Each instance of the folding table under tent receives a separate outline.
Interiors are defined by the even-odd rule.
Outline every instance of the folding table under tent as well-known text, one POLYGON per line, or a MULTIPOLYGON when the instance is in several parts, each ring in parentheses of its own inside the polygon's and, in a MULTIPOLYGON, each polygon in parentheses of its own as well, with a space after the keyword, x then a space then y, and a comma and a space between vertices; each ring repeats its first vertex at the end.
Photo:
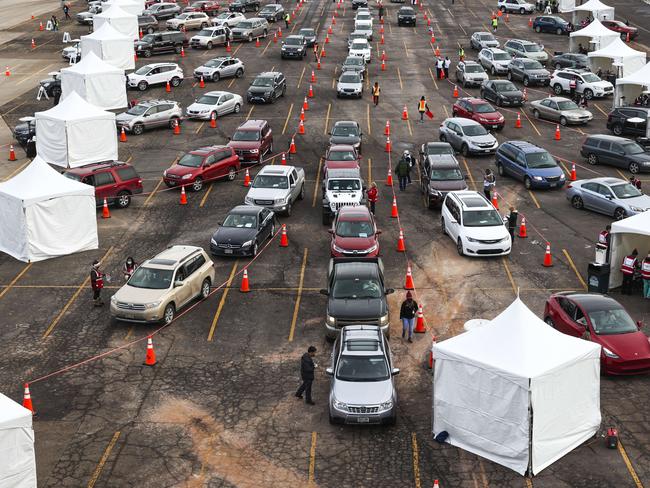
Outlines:
POLYGON ((605 47, 616 39, 620 37, 619 33, 613 31, 607 28, 597 19, 594 19, 587 27, 570 33, 570 51, 577 51, 578 44, 581 43, 586 49, 593 50, 598 50, 605 47))
POLYGON ((619 106, 632 105, 635 99, 644 91, 650 90, 650 63, 647 63, 646 65, 629 75, 617 79, 615 87, 615 106, 619 106))
POLYGON ((36 125, 36 146, 37 154, 46 162, 60 166, 73 168, 97 162, 118 160, 118 152, 117 131, 114 113, 105 111, 84 100, 77 92, 72 92, 56 106, 47 111, 35 113, 36 125))
POLYGON ((141 2, 134 0, 110 0, 103 3, 103 8, 107 9, 114 5, 118 5, 120 8, 126 12, 137 16, 142 14, 144 8, 141 2))
POLYGON ((624 219, 611 223, 610 256, 610 269, 609 288, 612 289, 622 285, 622 274, 620 270, 620 266, 625 256, 629 255, 636 248, 639 254, 638 258, 642 261, 650 250, 650 211, 646 211, 624 219))
POLYGON ((118 31, 133 40, 139 40, 139 29, 137 15, 132 14, 125 11, 118 5, 112 5, 111 7, 99 14, 96 14, 93 18, 93 29, 96 30, 100 28, 104 23, 108 23, 118 31))
POLYGON ((632 48, 618 37, 603 48, 588 53, 591 69, 595 73, 600 67, 603 71, 610 70, 617 74, 617 68, 614 63, 622 65, 622 76, 624 77, 635 72, 645 66, 646 62, 646 53, 632 48))
POLYGON ((91 34, 82 36, 80 42, 82 59, 92 51, 101 59, 118 68, 126 70, 134 69, 135 65, 134 56, 134 43, 132 39, 119 32, 109 23, 105 23, 91 34))
POLYGON ((37 481, 34 442, 34 432, 32 426, 32 412, 3 394, 0 394, 0 488, 37 488, 37 481))
POLYGON ((534 314, 519 298, 489 323, 433 345, 435 361, 433 385, 433 435, 447 431, 449 443, 507 467, 521 474, 536 474, 597 433, 601 422, 600 403, 600 345, 563 334, 552 328, 534 314))
POLYGON ((70 93, 77 93, 88 102, 99 108, 106 110, 121 108, 128 106, 126 90, 126 78, 122 69, 114 67, 98 58, 94 53, 90 52, 77 63, 70 67, 62 69, 60 73, 62 93, 61 98, 65 99, 70 93))
MULTIPOLYGON (((0 184, 0 250, 23 262, 33 262, 98 248, 96 201, 94 187, 68 178, 53 169, 38 155, 26 168, 9 180, 0 184)), ((0 467, 2 462, 2 445, 0 441, 0 467)))
POLYGON ((591 18, 595 20, 615 20, 615 9, 603 3, 599 0, 589 0, 589 1, 572 9, 573 13, 573 19, 572 21, 574 25, 579 25, 580 21, 586 18, 591 18))

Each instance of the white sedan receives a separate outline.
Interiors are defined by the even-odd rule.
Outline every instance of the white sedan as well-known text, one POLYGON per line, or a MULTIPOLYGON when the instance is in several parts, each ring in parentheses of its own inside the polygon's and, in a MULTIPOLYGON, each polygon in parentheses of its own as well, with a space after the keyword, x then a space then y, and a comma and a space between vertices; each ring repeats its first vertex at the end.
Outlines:
POLYGON ((368 41, 364 39, 355 39, 352 43, 349 49, 349 56, 362 57, 366 63, 370 63, 371 59, 371 49, 370 45, 368 41))
POLYGON ((246 19, 243 13, 237 12, 223 12, 215 17, 211 18, 212 26, 226 26, 230 28, 237 27, 238 23, 246 19))
POLYGON ((240 95, 224 91, 211 91, 204 94, 186 109, 186 117, 193 119, 197 119, 208 120, 212 118, 213 113, 215 118, 229 113, 239 113, 243 104, 243 100, 240 95))

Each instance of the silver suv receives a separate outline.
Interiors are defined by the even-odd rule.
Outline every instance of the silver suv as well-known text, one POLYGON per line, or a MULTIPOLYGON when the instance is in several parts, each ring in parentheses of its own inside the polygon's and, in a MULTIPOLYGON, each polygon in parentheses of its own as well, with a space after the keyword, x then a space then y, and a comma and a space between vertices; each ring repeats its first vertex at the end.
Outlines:
POLYGON ((512 58, 510 54, 498 48, 484 48, 479 52, 478 61, 490 74, 494 76, 498 74, 507 74, 508 66, 512 58))
POLYGON ((267 36, 269 27, 268 21, 265 19, 257 17, 258 18, 251 18, 243 20, 238 23, 236 27, 232 28, 232 36, 233 40, 245 40, 251 43, 254 39, 267 36))
POLYGON ((118 130, 124 129, 126 131, 136 135, 140 135, 147 129, 158 127, 168 127, 173 128, 175 124, 181 122, 182 110, 179 104, 175 101, 161 100, 147 100, 141 102, 116 116, 116 122, 118 130))
POLYGON ((212 59, 195 69, 193 73, 194 78, 199 79, 203 77, 204 81, 218 81, 220 78, 233 76, 238 78, 244 75, 245 67, 243 62, 238 58, 227 56, 221 56, 212 59))
POLYGON ((378 326, 364 325, 344 326, 334 345, 332 353, 332 366, 325 371, 331 377, 329 401, 329 423, 370 424, 394 424, 396 419, 397 403, 397 393, 394 382, 394 376, 399 374, 399 369, 394 367, 388 341, 378 326))

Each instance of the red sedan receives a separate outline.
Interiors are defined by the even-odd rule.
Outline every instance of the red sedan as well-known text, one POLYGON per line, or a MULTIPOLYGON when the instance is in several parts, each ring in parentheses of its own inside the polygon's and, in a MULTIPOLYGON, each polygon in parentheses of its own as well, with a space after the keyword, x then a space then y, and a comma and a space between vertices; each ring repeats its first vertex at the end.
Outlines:
POLYGON ((210 16, 215 16, 218 12, 220 7, 218 2, 213 0, 199 0, 184 8, 182 12, 192 12, 194 11, 199 12, 203 12, 210 16))
POLYGON ((623 22, 618 20, 602 20, 601 23, 607 28, 613 31, 620 33, 622 39, 626 40, 629 33, 629 39, 631 40, 635 39, 638 35, 638 29, 627 25, 623 22))
POLYGON ((329 231, 331 235, 331 257, 376 257, 379 253, 379 246, 378 235, 382 232, 376 229, 376 225, 372 214, 366 206, 346 206, 339 209, 337 213, 332 227, 329 231))
POLYGON ((505 121, 505 117, 489 103, 482 99, 471 97, 466 97, 457 99, 452 108, 453 117, 461 117, 471 119, 479 123, 487 129, 499 130, 503 129, 505 121))
POLYGON ((642 322, 635 323, 628 313, 616 300, 604 295, 567 292, 553 294, 545 304, 544 320, 551 326, 566 334, 586 339, 601 345, 601 363, 603 371, 610 374, 634 374, 650 372, 650 340, 641 330, 642 322))

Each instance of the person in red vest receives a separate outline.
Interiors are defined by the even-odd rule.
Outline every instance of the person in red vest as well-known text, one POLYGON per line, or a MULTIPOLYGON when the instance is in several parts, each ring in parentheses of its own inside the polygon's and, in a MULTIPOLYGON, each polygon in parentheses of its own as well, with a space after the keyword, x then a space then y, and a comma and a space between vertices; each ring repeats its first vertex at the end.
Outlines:
POLYGON ((104 275, 100 268, 100 262, 97 260, 95 260, 92 265, 90 273, 90 282, 93 293, 94 306, 97 307, 105 305, 101 298, 101 291, 104 286, 104 275))
POLYGON ((625 257, 622 262, 620 270, 623 274, 623 281, 621 290, 622 294, 626 294, 628 295, 632 294, 632 288, 634 275, 635 271, 639 268, 638 253, 637 249, 634 249, 631 254, 625 257))
POLYGON ((370 186, 370 187, 367 191, 367 197, 370 207, 370 209, 373 215, 375 215, 375 211, 376 203, 378 200, 378 191, 376 183, 373 181, 370 186))
POLYGON ((611 225, 607 225, 605 229, 599 233, 598 238, 598 243, 599 247, 606 249, 606 261, 609 262, 610 241, 611 237, 611 225))
POLYGON ((650 299, 650 250, 648 254, 641 264, 641 274, 643 281, 643 294, 646 299, 650 299))

